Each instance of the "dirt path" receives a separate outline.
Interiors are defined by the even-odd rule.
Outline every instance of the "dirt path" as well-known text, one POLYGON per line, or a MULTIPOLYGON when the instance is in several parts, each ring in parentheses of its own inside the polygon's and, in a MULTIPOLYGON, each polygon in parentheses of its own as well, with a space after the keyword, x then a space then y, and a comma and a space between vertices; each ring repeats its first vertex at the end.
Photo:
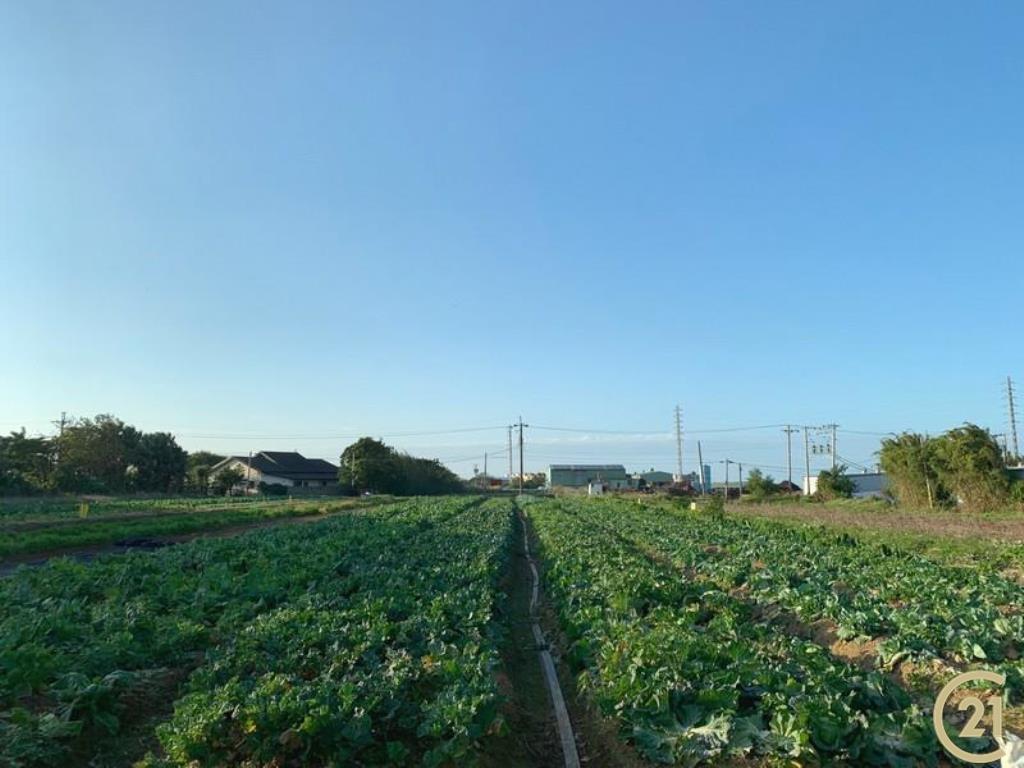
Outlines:
MULTIPOLYGON (((617 723, 603 716, 576 687, 576 674, 564 660, 567 642, 560 628, 554 606, 547 600, 542 589, 538 593, 537 614, 553 661, 574 733, 580 764, 605 768, 648 768, 653 765, 641 759, 637 753, 619 738, 617 723)), ((554 720, 551 698, 548 694, 538 659, 537 645, 533 638, 530 607, 532 586, 532 573, 521 545, 516 545, 518 595, 520 602, 518 632, 522 640, 518 645, 522 652, 521 663, 532 676, 534 702, 542 702, 548 740, 543 745, 548 762, 533 763, 538 766, 564 768, 565 763, 554 720)), ((529 549, 533 554, 542 584, 545 565, 539 544, 526 518, 525 528, 529 549)), ((523 541, 524 522, 517 519, 514 537, 517 542, 523 541)))
POLYGON ((6 556, 0 564, 0 577, 8 576, 22 565, 32 567, 43 565, 53 558, 66 557, 82 562, 88 562, 102 555, 121 554, 131 551, 150 551, 202 538, 224 538, 238 535, 252 530, 290 524, 310 523, 327 519, 348 510, 341 510, 333 513, 259 520, 248 523, 180 534, 127 539, 115 543, 43 550, 6 556))
POLYGON ((513 538, 513 551, 509 568, 501 586, 508 598, 501 607, 500 619, 505 631, 505 639, 502 648, 502 668, 498 676, 499 689, 506 700, 502 713, 508 727, 506 732, 489 744, 482 762, 485 768, 563 768, 561 752, 548 694, 538 661, 537 648, 531 629, 530 607, 531 595, 531 574, 527 560, 522 550, 522 526, 517 518, 513 538))

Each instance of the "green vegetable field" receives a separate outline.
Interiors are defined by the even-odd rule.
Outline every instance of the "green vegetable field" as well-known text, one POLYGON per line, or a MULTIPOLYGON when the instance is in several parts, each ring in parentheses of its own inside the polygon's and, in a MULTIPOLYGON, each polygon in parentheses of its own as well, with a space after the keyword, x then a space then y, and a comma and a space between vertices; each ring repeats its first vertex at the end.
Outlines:
MULTIPOLYGON (((261 528, 230 537, 201 539, 151 552, 109 555, 85 564, 62 558, 0 578, 0 766, 124 765, 209 766, 561 765, 558 750, 507 749, 527 708, 544 724, 554 719, 543 687, 521 678, 534 672, 507 663, 516 628, 528 621, 510 608, 524 583, 524 533, 539 567, 540 619, 558 666, 579 751, 590 765, 713 765, 840 764, 891 766, 939 765, 944 756, 930 723, 936 691, 957 671, 978 667, 1006 674, 1006 729, 1019 734, 1024 693, 1024 588, 992 567, 954 565, 829 530, 684 510, 669 503, 605 498, 491 499, 465 496, 414 499, 351 508, 317 522, 261 528)), ((522 648, 532 666, 537 647, 522 648)))
POLYGON ((664 506, 642 507, 622 500, 560 500, 530 506, 530 516, 547 568, 545 585, 566 636, 568 661, 579 674, 579 684, 620 727, 623 735, 650 761, 690 765, 718 759, 757 755, 816 763, 833 760, 870 765, 935 765, 940 753, 929 715, 936 691, 955 671, 978 666, 1007 674, 1007 726, 1019 733, 1024 665, 1017 657, 1024 644, 1024 588, 992 571, 958 568, 823 530, 808 532, 764 522, 713 518, 664 506))
POLYGON ((86 565, 60 561, 36 570, 23 570, 0 584, 0 763, 15 765, 62 765, 84 759, 97 741, 126 729, 154 686, 173 691, 177 699, 155 731, 162 752, 172 764, 267 765, 285 758, 305 765, 459 763, 496 721, 495 650, 491 621, 496 582, 509 548, 511 503, 456 498, 391 505, 306 526, 261 531, 230 539, 201 541, 151 554, 129 554, 86 565), (187 681, 177 688, 170 681, 187 675, 187 681))

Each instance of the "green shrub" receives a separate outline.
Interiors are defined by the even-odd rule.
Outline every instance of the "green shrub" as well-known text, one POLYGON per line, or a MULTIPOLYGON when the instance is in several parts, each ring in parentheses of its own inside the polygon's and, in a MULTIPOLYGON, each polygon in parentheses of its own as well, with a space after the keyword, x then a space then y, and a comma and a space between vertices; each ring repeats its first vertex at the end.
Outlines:
POLYGON ((830 470, 822 470, 819 474, 816 495, 821 500, 830 500, 840 498, 851 498, 855 489, 854 482, 846 474, 847 466, 840 465, 830 470))
POLYGON ((285 485, 278 483, 273 483, 259 482, 259 490, 261 494, 272 496, 284 496, 288 494, 288 489, 285 485))

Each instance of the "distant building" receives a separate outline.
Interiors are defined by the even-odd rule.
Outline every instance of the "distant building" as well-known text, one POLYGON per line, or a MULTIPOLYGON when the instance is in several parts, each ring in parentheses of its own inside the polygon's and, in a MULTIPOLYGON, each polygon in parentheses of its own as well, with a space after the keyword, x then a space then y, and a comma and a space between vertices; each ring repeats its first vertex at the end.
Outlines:
POLYGON ((309 459, 296 452, 263 451, 251 456, 235 456, 227 457, 210 469, 211 482, 220 472, 233 467, 242 473, 243 479, 235 488, 246 493, 258 493, 261 482, 270 485, 280 485, 290 489, 320 489, 323 493, 338 486, 338 467, 322 459, 309 459))
POLYGON ((562 465, 550 465, 548 475, 550 487, 590 488, 591 483, 599 483, 609 489, 621 489, 630 487, 630 479, 623 465, 604 464, 600 465, 562 465))
MULTIPOLYGON (((876 473, 852 473, 844 475, 854 483, 853 497, 857 498, 878 497, 884 496, 888 489, 888 479, 885 473, 874 472, 876 473)), ((804 477, 805 495, 812 495, 817 492, 818 482, 818 476, 804 477)))
MULTIPOLYGON (((673 475, 673 482, 688 485, 693 489, 697 491, 701 490, 701 480, 699 472, 691 472, 681 476, 673 475)), ((712 479, 711 466, 705 463, 704 468, 704 480, 707 492, 712 489, 712 479)))
POLYGON ((634 487, 661 488, 672 484, 674 480, 673 474, 669 472, 652 470, 641 473, 633 473, 632 478, 634 487))

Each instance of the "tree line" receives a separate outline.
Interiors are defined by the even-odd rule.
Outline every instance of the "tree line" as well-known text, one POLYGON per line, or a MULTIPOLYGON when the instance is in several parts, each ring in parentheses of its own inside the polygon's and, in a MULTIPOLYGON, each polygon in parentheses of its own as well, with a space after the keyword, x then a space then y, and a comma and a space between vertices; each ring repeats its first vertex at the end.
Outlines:
POLYGON ((911 507, 931 509, 956 506, 969 511, 993 510, 1013 502, 1024 502, 1024 483, 1013 480, 1006 469, 1004 453, 994 436, 987 430, 972 424, 967 424, 934 437, 907 431, 883 440, 879 456, 882 469, 887 473, 890 493, 900 503, 911 507))
POLYGON ((365 492, 382 493, 397 495, 430 495, 456 493, 465 489, 465 483, 436 459, 416 458, 400 452, 380 441, 365 436, 345 449, 340 459, 339 480, 342 488, 349 493, 358 494, 365 492))
MULTIPOLYGON (((211 469, 225 457, 205 451, 187 453, 168 432, 144 432, 110 414, 72 420, 55 436, 29 436, 24 429, 0 437, 0 495, 32 495, 50 493, 162 493, 227 494, 242 479, 240 474, 227 469, 211 475, 211 469)), ((340 491, 346 493, 372 492, 399 495, 424 495, 454 493, 464 490, 464 482, 437 460, 416 458, 400 452, 368 436, 347 447, 341 457, 339 475, 340 491)))
POLYGON ((0 493, 7 495, 23 495, 52 492, 104 493, 145 492, 175 493, 185 490, 188 485, 189 456, 168 432, 144 432, 109 414, 102 414, 95 417, 72 420, 55 436, 28 436, 24 429, 0 437, 0 493))

